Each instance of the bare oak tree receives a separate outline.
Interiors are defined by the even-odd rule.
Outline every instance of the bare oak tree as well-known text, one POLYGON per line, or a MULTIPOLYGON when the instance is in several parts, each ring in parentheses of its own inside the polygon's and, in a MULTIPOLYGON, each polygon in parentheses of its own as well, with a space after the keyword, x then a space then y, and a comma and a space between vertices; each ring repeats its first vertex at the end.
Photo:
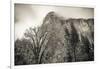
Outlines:
MULTIPOLYGON (((33 51, 36 64, 40 64, 41 62, 42 57, 44 52, 46 48, 46 46, 48 42, 47 34, 49 34, 45 31, 43 32, 40 27, 35 28, 37 27, 33 28, 31 28, 27 29, 25 33, 24 32, 25 37, 31 39, 33 45, 32 48, 33 51)), ((33 61, 34 61, 34 60, 33 59, 33 61)))

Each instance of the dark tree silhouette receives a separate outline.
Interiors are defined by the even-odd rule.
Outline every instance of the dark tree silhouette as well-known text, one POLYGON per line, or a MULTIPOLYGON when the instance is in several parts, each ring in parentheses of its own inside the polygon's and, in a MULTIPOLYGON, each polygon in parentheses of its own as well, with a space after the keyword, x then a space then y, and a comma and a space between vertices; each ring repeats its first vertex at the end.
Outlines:
POLYGON ((32 46, 32 43, 27 39, 23 39, 25 38, 21 39, 17 39, 15 42, 15 48, 14 46, 15 50, 15 53, 14 51, 15 54, 14 53, 15 56, 15 65, 21 65, 25 64, 24 65, 33 63, 35 63, 31 61, 33 60, 31 60, 33 56, 34 55, 30 55, 34 53, 30 52, 33 50, 31 50, 32 46))

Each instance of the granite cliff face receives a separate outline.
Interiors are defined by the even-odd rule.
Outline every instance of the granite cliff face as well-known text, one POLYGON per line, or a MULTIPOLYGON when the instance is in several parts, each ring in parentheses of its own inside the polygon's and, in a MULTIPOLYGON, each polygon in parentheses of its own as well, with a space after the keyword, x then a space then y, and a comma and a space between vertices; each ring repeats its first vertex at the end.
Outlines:
POLYGON ((46 58, 43 58, 43 62, 46 63, 60 62, 64 62, 64 58, 66 57, 66 47, 64 46, 64 42, 65 38, 64 37, 65 33, 62 23, 61 25, 61 21, 59 17, 58 18, 54 12, 49 12, 51 13, 48 13, 44 20, 42 27, 42 28, 46 28, 45 29, 48 33, 49 40, 47 46, 46 52, 44 53, 44 57, 46 58))
POLYGON ((93 36, 94 32, 94 23, 93 19, 65 19, 61 17, 59 17, 55 12, 52 12, 48 13, 43 22, 42 29, 44 28, 49 34, 48 33, 49 41, 47 45, 47 48, 44 54, 44 57, 46 57, 42 59, 43 63, 47 63, 60 62, 65 62, 80 61, 84 61, 93 60, 94 55, 93 57, 94 41, 94 34, 93 36))

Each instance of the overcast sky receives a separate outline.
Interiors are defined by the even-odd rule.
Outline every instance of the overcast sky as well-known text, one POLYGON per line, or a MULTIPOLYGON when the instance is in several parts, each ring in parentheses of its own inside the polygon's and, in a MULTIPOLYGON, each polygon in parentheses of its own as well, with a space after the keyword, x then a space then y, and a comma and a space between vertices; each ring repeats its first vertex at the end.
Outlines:
POLYGON ((15 41, 17 38, 21 38, 23 35, 23 34, 27 28, 28 29, 30 27, 36 27, 42 24, 43 19, 46 15, 48 12, 53 11, 60 15, 61 16, 65 17, 66 18, 94 18, 94 9, 93 8, 89 8, 75 7, 69 7, 65 6, 67 7, 63 6, 65 7, 60 6, 62 7, 58 6, 51 6, 37 5, 22 4, 15 4, 14 11, 15 11, 14 15, 15 19, 14 17, 15 23, 15 41))

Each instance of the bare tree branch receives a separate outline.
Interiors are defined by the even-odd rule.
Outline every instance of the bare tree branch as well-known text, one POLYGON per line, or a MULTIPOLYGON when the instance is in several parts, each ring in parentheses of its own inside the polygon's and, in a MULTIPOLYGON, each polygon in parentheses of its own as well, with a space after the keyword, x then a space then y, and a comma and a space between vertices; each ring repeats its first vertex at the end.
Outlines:
POLYGON ((33 43, 33 48, 32 49, 35 56, 36 62, 36 63, 40 63, 41 60, 45 49, 46 49, 46 45, 48 41, 47 36, 48 33, 45 31, 43 32, 39 27, 37 28, 31 28, 28 30, 26 30, 25 34, 24 32, 25 37, 27 37, 31 39, 33 43))

